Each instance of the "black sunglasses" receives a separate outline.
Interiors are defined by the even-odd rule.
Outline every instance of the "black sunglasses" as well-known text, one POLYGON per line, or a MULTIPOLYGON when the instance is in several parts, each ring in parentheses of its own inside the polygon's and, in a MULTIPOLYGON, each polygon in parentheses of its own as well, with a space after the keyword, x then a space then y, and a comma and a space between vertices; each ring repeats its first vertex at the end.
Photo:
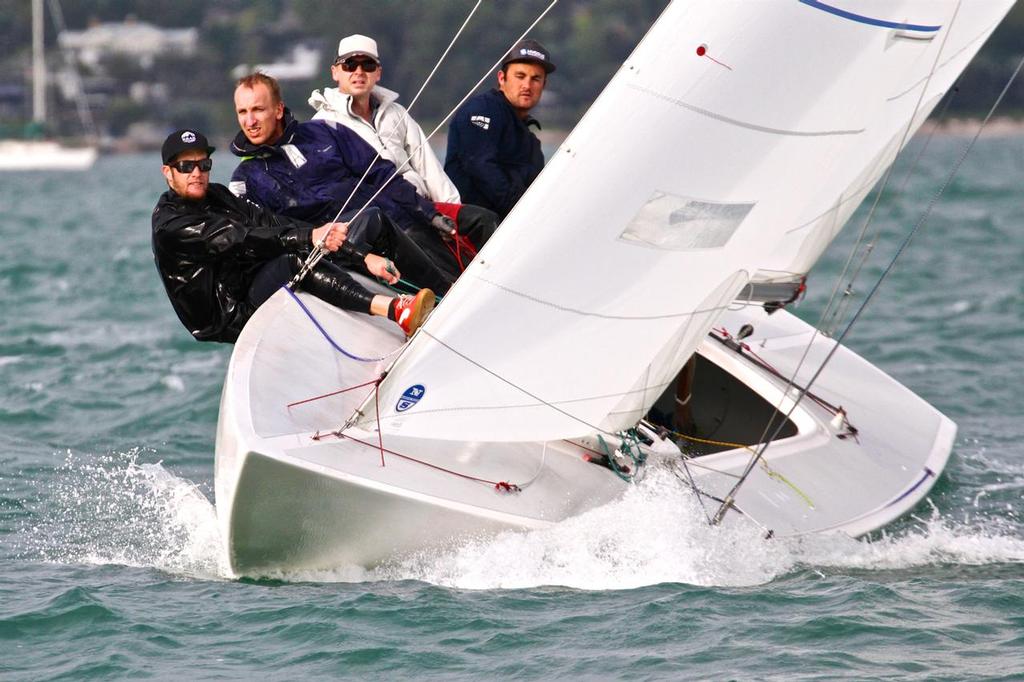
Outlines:
POLYGON ((194 169, 198 167, 201 172, 209 172, 212 168, 212 159, 207 158, 198 160, 184 160, 169 164, 173 168, 182 174, 191 174, 194 169))
POLYGON ((363 71, 367 73, 371 73, 376 71, 379 65, 377 61, 370 59, 364 59, 348 58, 344 60, 336 60, 335 64, 340 65, 345 72, 354 72, 358 67, 362 67, 363 71))

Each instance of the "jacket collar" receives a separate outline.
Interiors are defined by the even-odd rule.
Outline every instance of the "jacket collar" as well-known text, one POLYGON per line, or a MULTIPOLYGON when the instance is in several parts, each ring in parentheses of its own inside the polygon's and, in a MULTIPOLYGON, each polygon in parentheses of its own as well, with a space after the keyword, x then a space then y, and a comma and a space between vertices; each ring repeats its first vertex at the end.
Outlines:
POLYGON ((538 130, 542 129, 541 125, 538 120, 528 114, 524 119, 520 119, 518 115, 501 90, 497 88, 493 88, 488 94, 505 105, 509 110, 515 119, 522 122, 525 127, 535 126, 538 130))
MULTIPOLYGON (((308 102, 317 111, 326 111, 336 113, 346 113, 354 117, 351 108, 352 95, 341 92, 339 88, 324 88, 322 92, 318 90, 312 92, 308 102)), ((371 92, 371 96, 379 105, 380 110, 398 100, 398 93, 378 85, 375 85, 371 92)))
POLYGON ((281 145, 290 143, 298 131, 299 122, 295 119, 289 108, 285 107, 283 121, 284 133, 275 143, 256 145, 250 142, 243 131, 239 130, 231 144, 232 153, 240 157, 262 157, 279 153, 281 145))

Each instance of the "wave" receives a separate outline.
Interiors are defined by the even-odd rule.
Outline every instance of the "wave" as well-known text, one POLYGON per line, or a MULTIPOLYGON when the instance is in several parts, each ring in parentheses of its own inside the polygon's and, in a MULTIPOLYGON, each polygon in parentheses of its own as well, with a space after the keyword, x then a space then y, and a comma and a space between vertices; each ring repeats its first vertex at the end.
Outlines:
MULTIPOLYGON (((814 535, 798 538, 766 539, 762 528, 746 521, 711 528, 697 498, 671 473, 654 471, 619 500, 545 529, 465 539, 446 547, 399 558, 373 569, 345 565, 327 570, 287 572, 266 577, 292 582, 370 582, 411 580, 460 589, 517 589, 555 585, 587 590, 621 590, 666 583, 706 586, 751 586, 764 584, 799 570, 894 570, 926 566, 1024 563, 1024 543, 1014 525, 955 523, 933 507, 928 518, 912 517, 898 525, 899 531, 879 534, 870 542, 839 535, 814 535)), ((60 563, 113 564, 152 568, 189 578, 220 580, 231 578, 213 504, 197 485, 168 471, 161 463, 142 463, 143 450, 89 459, 70 454, 54 476, 46 509, 26 535, 30 555, 60 563)))

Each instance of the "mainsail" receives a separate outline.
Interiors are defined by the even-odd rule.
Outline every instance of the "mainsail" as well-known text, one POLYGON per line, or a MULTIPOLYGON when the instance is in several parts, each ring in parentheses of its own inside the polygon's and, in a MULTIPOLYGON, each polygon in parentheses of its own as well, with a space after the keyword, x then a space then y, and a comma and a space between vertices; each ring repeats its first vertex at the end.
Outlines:
POLYGON ((381 383, 378 400, 367 403, 358 423, 366 427, 429 438, 490 441, 547 440, 629 427, 642 417, 707 334, 717 317, 752 280, 804 275, 1010 7, 1013 0, 872 2, 799 0, 764 2, 700 0, 670 5, 381 383))

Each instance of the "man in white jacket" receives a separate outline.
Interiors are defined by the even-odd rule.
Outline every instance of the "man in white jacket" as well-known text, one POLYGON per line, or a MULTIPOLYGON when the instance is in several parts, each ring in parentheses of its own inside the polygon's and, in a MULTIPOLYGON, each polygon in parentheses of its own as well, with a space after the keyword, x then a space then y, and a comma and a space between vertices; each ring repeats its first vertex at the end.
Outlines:
POLYGON ((400 169, 405 179, 415 186, 421 195, 435 202, 460 203, 458 190, 445 174, 442 166, 427 141, 422 129, 410 116, 405 108, 397 103, 398 94, 378 85, 382 72, 376 41, 363 35, 352 35, 340 40, 337 58, 331 68, 331 76, 339 87, 313 91, 308 103, 317 111, 313 118, 333 120, 353 130, 384 157, 400 169))
MULTIPOLYGON (((312 91, 308 102, 317 111, 312 118, 334 121, 354 131, 385 159, 392 162, 422 196, 434 202, 438 210, 457 222, 459 234, 469 238, 474 251, 483 245, 497 227, 497 215, 481 207, 462 205, 458 190, 448 177, 420 127, 404 107, 397 103, 398 94, 379 85, 382 71, 376 40, 356 33, 339 41, 338 55, 331 68, 331 74, 338 87, 312 91)), ((460 267, 468 263, 468 259, 456 254, 460 267)), ((449 243, 458 246, 458 239, 449 243)))

